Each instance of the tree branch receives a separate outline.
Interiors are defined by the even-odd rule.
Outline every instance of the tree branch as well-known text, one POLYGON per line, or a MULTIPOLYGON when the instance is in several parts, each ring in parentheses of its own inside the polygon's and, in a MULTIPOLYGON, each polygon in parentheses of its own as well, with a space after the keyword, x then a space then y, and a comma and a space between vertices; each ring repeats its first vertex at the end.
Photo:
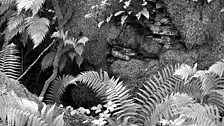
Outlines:
POLYGON ((23 74, 18 78, 16 79, 19 80, 25 75, 26 75, 26 73, 30 70, 33 65, 34 67, 34 63, 35 65, 36 63, 45 52, 54 44, 55 40, 53 40, 51 44, 43 50, 33 63, 27 68, 25 72, 23 72, 23 74))

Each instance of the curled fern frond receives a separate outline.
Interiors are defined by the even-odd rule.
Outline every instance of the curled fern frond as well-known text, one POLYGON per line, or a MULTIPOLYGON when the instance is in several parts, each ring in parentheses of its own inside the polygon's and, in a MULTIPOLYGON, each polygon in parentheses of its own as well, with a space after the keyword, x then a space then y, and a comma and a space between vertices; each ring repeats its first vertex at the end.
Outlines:
POLYGON ((101 71, 98 73, 94 71, 89 71, 87 72, 82 73, 75 78, 70 83, 82 82, 87 84, 88 87, 92 88, 93 91, 97 93, 97 97, 98 96, 105 102, 111 102, 115 104, 116 106, 114 111, 115 111, 114 115, 117 115, 118 119, 122 119, 124 117, 136 115, 135 111, 140 107, 138 104, 134 103, 134 100, 130 98, 129 90, 124 86, 123 86, 122 82, 119 82, 119 79, 114 79, 112 76, 111 80, 106 72, 101 71))
POLYGON ((74 77, 70 75, 64 75, 61 77, 59 77, 54 80, 49 88, 49 89, 46 94, 46 96, 44 100, 47 103, 56 103, 58 105, 62 103, 61 100, 62 94, 64 93, 65 89, 67 86, 68 84, 69 86, 69 82, 74 79, 74 77))
POLYGON ((48 19, 46 18, 40 18, 36 16, 32 17, 30 17, 26 19, 26 23, 28 27, 27 26, 27 31, 30 36, 32 39, 34 44, 34 48, 38 46, 41 43, 45 36, 48 31, 49 23, 50 23, 48 19))
POLYGON ((78 75, 78 76, 74 79, 69 83, 76 83, 77 81, 80 82, 86 83, 88 87, 92 88, 94 92, 95 91, 96 92, 98 96, 103 97, 105 93, 105 88, 106 90, 105 84, 102 82, 105 82, 109 80, 110 79, 108 73, 104 71, 105 72, 100 71, 99 75, 98 72, 92 71, 88 71, 83 73, 82 73, 78 75))

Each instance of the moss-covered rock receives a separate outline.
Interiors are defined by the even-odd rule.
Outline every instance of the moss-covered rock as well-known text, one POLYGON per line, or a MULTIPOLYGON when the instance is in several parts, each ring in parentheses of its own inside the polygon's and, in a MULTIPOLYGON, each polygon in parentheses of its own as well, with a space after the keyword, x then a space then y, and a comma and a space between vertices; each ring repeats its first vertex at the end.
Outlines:
POLYGON ((191 65, 192 65, 197 62, 198 54, 197 50, 186 51, 178 50, 168 50, 166 51, 162 54, 160 56, 160 61, 163 66, 166 66, 168 64, 185 63, 191 65))

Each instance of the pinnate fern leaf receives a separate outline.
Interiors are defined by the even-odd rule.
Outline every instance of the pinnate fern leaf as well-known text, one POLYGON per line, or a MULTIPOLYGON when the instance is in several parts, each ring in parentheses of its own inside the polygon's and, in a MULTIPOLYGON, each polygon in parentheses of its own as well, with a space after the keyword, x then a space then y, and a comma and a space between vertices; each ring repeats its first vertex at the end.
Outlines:
POLYGON ((97 97, 98 96, 107 103, 107 102, 111 102, 116 105, 115 110, 113 111, 115 111, 114 115, 117 115, 118 119, 120 119, 126 116, 130 115, 134 115, 137 114, 133 112, 136 110, 140 107, 138 104, 134 103, 134 100, 130 98, 129 90, 124 86, 123 86, 122 82, 119 82, 119 79, 114 79, 112 76, 111 80, 106 72, 101 71, 98 73, 94 71, 88 71, 83 73, 82 73, 75 78, 70 83, 82 82, 87 84, 87 86, 93 89, 93 91, 97 93, 97 97))
POLYGON ((16 0, 17 8, 19 14, 22 10, 22 9, 26 9, 24 10, 26 11, 30 9, 32 10, 33 16, 37 13, 42 6, 42 4, 46 1, 44 0, 16 0))
POLYGON ((190 66, 186 64, 182 64, 180 68, 175 71, 174 75, 177 75, 182 76, 180 77, 186 81, 190 75, 191 76, 194 75, 197 71, 197 64, 195 64, 193 68, 190 66))
POLYGON ((16 1, 17 0, 0 0, 0 2, 3 6, 6 5, 10 4, 16 1))
POLYGON ((21 57, 19 55, 20 53, 17 48, 15 44, 11 43, 12 44, 8 45, 0 51, 0 71, 6 74, 7 77, 11 78, 16 79, 21 75, 22 71, 21 57))
POLYGON ((26 23, 28 27, 27 29, 28 33, 32 39, 34 44, 34 48, 38 46, 41 43, 45 36, 48 31, 49 24, 49 20, 46 18, 40 18, 36 16, 32 17, 30 17, 26 19, 26 23))
POLYGON ((8 23, 8 27, 7 27, 9 32, 10 32, 16 28, 17 28, 18 25, 22 24, 23 20, 24 22, 25 17, 26 17, 24 13, 18 13, 20 14, 15 13, 14 14, 13 13, 9 19, 8 23))
POLYGON ((61 77, 59 77, 54 80, 49 88, 49 89, 46 94, 46 96, 44 100, 47 103, 56 103, 58 105, 62 103, 61 100, 61 98, 64 92, 66 87, 68 86, 70 81, 74 79, 74 77, 70 75, 64 75, 61 77))
POLYGON ((224 67, 224 60, 221 60, 217 62, 216 63, 209 67, 208 71, 210 72, 214 72, 215 73, 221 77, 223 75, 224 67))

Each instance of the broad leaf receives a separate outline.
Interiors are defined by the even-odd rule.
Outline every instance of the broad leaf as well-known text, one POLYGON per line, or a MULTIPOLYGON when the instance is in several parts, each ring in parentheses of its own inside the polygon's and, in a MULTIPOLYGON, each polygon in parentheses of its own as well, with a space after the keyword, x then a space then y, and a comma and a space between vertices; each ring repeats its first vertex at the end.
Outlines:
POLYGON ((69 52, 68 55, 71 59, 73 62, 74 57, 78 54, 75 52, 69 52))
POLYGON ((84 49, 84 45, 80 45, 76 47, 75 50, 81 57, 82 54, 84 49))
POLYGON ((84 58, 82 56, 78 55, 76 57, 76 62, 79 67, 80 67, 83 62, 84 58))
POLYGON ((128 16, 129 15, 125 15, 121 17, 121 25, 123 25, 128 16))
POLYGON ((84 36, 80 38, 77 42, 78 45, 79 43, 84 45, 85 47, 85 43, 89 41, 89 40, 90 39, 85 36, 84 36))
POLYGON ((41 63, 41 68, 43 71, 47 68, 53 65, 54 59, 56 55, 56 52, 49 52, 43 59, 41 63))
POLYGON ((148 8, 143 8, 143 10, 141 12, 142 16, 143 14, 148 20, 149 18, 149 13, 147 9, 148 8))
POLYGON ((67 61, 67 56, 63 54, 60 59, 59 62, 59 68, 60 72, 63 70, 67 61))

